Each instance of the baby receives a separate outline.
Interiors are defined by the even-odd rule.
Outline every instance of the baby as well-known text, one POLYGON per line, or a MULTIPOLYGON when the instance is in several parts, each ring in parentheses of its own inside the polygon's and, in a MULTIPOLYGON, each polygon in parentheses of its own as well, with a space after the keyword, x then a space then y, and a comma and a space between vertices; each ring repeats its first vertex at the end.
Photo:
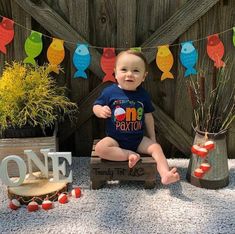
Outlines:
POLYGON ((140 153, 151 155, 154 159, 156 161, 157 169, 161 177, 161 182, 164 184, 169 184, 178 181, 180 178, 176 168, 170 169, 165 156, 160 145, 156 142, 154 124, 152 113, 154 111, 149 94, 144 89, 141 85, 144 81, 148 73, 148 64, 146 59, 142 53, 131 50, 120 52, 116 58, 115 71, 115 76, 117 83, 105 88, 94 104, 93 111, 97 117, 106 119, 106 132, 107 136, 99 141, 95 148, 97 155, 104 159, 115 161, 128 161, 129 168, 133 168, 140 159, 140 153), (144 135, 144 128, 146 130, 148 137, 144 135))

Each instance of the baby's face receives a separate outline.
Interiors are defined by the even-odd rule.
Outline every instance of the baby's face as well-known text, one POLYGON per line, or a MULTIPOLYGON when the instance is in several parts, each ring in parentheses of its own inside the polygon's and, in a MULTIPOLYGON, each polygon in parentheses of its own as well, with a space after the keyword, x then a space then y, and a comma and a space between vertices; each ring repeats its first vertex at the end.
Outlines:
POLYGON ((115 75, 115 76, 120 87, 121 88, 125 90, 133 91, 144 81, 147 74, 145 70, 145 66, 144 62, 141 58, 137 56, 132 54, 125 53, 121 55, 120 56, 116 62, 115 75))

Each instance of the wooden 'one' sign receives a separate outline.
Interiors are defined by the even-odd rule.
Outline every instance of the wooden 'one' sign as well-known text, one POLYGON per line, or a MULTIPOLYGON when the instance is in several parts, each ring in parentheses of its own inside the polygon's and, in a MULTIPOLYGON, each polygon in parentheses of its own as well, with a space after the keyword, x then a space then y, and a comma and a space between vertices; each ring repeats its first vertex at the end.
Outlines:
POLYGON ((12 187, 20 186, 25 180, 31 180, 35 178, 32 168, 32 163, 34 163, 41 173, 41 177, 45 179, 49 179, 48 158, 51 158, 52 162, 52 178, 50 178, 50 182, 55 182, 68 183, 72 182, 72 171, 69 171, 69 176, 66 177, 66 165, 65 161, 67 161, 70 166, 72 162, 71 157, 71 152, 50 152, 50 149, 41 149, 40 151, 44 157, 44 163, 40 160, 38 156, 31 150, 24 150, 24 154, 28 155, 27 156, 28 164, 28 174, 26 179, 27 168, 26 164, 22 158, 16 155, 11 155, 6 157, 1 161, 0 168, 0 177, 5 184, 12 187), (19 171, 19 178, 10 178, 8 172, 8 162, 13 161, 17 164, 19 171), (63 159, 65 160, 60 165, 60 161, 63 159))

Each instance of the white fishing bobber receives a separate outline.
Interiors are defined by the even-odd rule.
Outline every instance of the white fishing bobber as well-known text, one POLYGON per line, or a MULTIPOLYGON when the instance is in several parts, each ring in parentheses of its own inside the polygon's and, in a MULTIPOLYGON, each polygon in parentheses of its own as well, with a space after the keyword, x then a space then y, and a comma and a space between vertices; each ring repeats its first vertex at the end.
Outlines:
POLYGON ((201 147, 197 145, 193 145, 191 148, 191 151, 192 153, 197 155, 198 151, 200 148, 201 147))
POLYGON ((201 164, 200 167, 203 171, 203 172, 207 172, 211 167, 211 165, 209 163, 205 162, 201 164))
POLYGON ((201 147, 198 149, 197 155, 203 158, 207 156, 208 152, 209 151, 205 148, 201 147))
POLYGON ((197 168, 196 170, 195 168, 194 174, 196 177, 201 178, 204 174, 203 170, 201 168, 197 168))
POLYGON ((74 188, 71 193, 72 197, 79 198, 81 195, 81 190, 78 186, 77 188, 74 188))
POLYGON ((42 203, 42 207, 44 210, 48 210, 53 208, 53 202, 49 200, 44 200, 42 203))
POLYGON ((39 208, 39 206, 37 202, 33 201, 32 201, 28 204, 27 208, 29 212, 33 212, 38 210, 39 208))
POLYGON ((208 150, 213 150, 215 148, 215 144, 214 141, 208 140, 210 141, 206 141, 204 145, 204 149, 205 148, 208 150))
POLYGON ((68 198, 66 194, 65 193, 61 193, 58 198, 59 203, 64 204, 68 202, 68 198))
POLYGON ((9 204, 9 208, 13 210, 16 210, 21 206, 19 201, 16 199, 12 199, 9 204))

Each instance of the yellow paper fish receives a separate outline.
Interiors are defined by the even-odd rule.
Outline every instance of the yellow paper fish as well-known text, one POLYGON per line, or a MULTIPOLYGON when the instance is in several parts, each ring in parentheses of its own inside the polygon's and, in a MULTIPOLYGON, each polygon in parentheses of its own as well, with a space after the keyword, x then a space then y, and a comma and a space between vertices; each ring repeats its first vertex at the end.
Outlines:
POLYGON ((158 67, 163 73, 161 77, 161 80, 167 79, 168 78, 173 79, 174 77, 170 70, 172 68, 174 60, 173 56, 169 48, 169 45, 164 45, 162 46, 158 46, 158 50, 156 58, 156 63, 158 67))
POLYGON ((48 46, 47 55, 48 60, 51 65, 51 70, 56 73, 59 74, 59 66, 58 66, 63 60, 65 56, 64 43, 64 41, 56 38, 53 38, 53 40, 49 47, 48 46))

